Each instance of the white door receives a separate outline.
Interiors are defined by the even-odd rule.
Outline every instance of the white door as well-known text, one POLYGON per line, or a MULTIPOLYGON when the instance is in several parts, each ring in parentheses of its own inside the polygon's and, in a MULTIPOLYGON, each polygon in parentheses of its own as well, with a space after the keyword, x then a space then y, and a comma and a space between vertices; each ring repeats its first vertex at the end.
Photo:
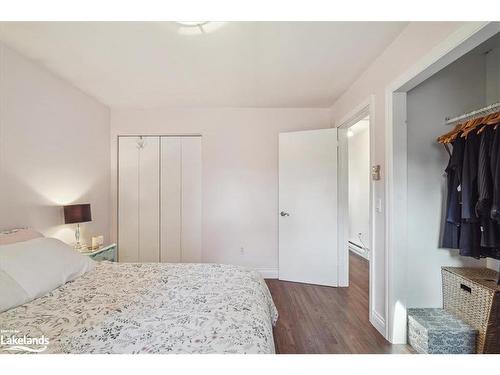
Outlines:
POLYGON ((181 137, 161 137, 161 202, 161 214, 160 218, 161 226, 160 230, 161 234, 160 240, 161 244, 161 262, 181 262, 181 229, 182 211, 181 207, 182 185, 181 154, 181 137))
POLYGON ((119 179, 118 183, 119 209, 118 218, 119 260, 123 262, 159 262, 159 256, 159 144, 159 137, 119 137, 119 179))
POLYGON ((202 138, 197 136, 183 137, 181 145, 182 172, 182 185, 181 208, 182 213, 181 232, 181 262, 202 262, 202 247, 201 243, 202 237, 202 163, 202 138))
POLYGON ((279 279, 284 280, 331 286, 338 286, 337 205, 337 129, 323 129, 308 131, 280 133, 279 138, 279 279))
POLYGON ((160 200, 161 204, 161 252, 160 261, 165 262, 202 262, 201 249, 201 211, 202 207, 201 164, 201 136, 169 137, 161 137, 161 196, 160 200))
POLYGON ((119 262, 138 262, 139 258, 139 217, 138 213, 139 209, 139 155, 137 138, 131 137, 120 137, 118 142, 119 152, 119 156, 118 165, 119 169, 118 178, 118 204, 119 208, 118 217, 118 230, 119 262))

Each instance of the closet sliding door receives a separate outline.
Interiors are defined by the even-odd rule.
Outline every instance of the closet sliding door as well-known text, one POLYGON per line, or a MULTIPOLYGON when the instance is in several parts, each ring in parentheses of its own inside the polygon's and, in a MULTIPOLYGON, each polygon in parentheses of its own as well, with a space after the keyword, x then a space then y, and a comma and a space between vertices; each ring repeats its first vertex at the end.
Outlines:
POLYGON ((118 181, 119 211, 118 215, 119 259, 123 262, 159 262, 159 235, 160 212, 159 205, 160 189, 159 137, 119 137, 119 168, 118 181))
POLYGON ((181 144, 181 137, 161 137, 161 241, 161 262, 181 262, 181 232, 182 210, 181 206, 182 192, 181 144))
POLYGON ((137 262, 139 257, 139 232, 138 234, 139 218, 138 212, 139 206, 139 161, 137 139, 130 137, 119 137, 118 142, 119 153, 118 164, 119 169, 118 178, 118 231, 119 261, 126 262, 137 262))
POLYGON ((160 218, 159 201, 160 188, 159 173, 159 141, 158 137, 143 137, 143 146, 139 150, 139 243, 139 262, 159 262, 159 222, 160 218))
POLYGON ((181 262, 201 262, 201 201, 201 137, 183 137, 181 145, 182 191, 181 208, 182 212, 181 237, 181 262))
POLYGON ((161 137, 161 233, 160 237, 161 247, 161 262, 201 262, 201 136, 186 136, 184 137, 161 137))
POLYGON ((128 137, 119 137, 118 180, 118 241, 119 261, 124 262, 201 262, 201 136, 176 136, 128 137))

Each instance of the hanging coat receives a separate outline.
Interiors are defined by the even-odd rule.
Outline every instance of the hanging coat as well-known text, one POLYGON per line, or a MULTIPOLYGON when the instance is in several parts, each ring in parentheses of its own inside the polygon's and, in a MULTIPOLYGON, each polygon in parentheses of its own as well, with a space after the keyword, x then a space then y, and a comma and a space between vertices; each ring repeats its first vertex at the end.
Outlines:
MULTIPOLYGON (((492 176, 495 172, 494 163, 492 163, 492 152, 493 138, 495 132, 491 126, 487 126, 481 133, 478 162, 478 175, 477 179, 478 191, 478 200, 476 206, 476 213, 479 218, 481 231, 481 247, 486 248, 494 248, 500 246, 500 224, 491 219, 491 212, 493 197, 493 189, 494 185, 492 176)), ((482 255, 489 256, 487 253, 482 255)))
POLYGON ((461 184, 462 198, 462 221, 460 233, 460 255, 478 258, 481 256, 481 230, 478 216, 476 214, 476 206, 478 199, 478 186, 477 182, 478 172, 478 165, 480 138, 476 132, 471 132, 467 137, 465 142, 463 163, 461 184))
POLYGON ((500 223, 500 159, 499 155, 500 149, 500 129, 494 131, 493 139, 491 147, 491 159, 490 159, 492 175, 492 203, 490 215, 491 219, 492 219, 498 223, 500 223))
POLYGON ((459 247, 461 219, 461 200, 460 183, 462 172, 464 150, 465 140, 459 136, 452 144, 452 153, 446 170, 447 178, 447 200, 443 235, 441 244, 443 248, 449 248, 458 249, 459 247))

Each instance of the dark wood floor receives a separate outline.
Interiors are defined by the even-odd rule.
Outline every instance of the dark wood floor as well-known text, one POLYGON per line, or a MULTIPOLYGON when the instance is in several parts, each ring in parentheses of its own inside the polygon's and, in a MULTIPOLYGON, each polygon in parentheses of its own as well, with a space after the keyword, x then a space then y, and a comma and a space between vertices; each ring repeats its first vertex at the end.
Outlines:
POLYGON ((410 352, 406 345, 391 345, 370 323, 368 319, 368 292, 369 288, 368 267, 368 261, 354 254, 350 254, 350 286, 346 288, 336 288, 282 281, 274 279, 266 280, 279 313, 278 323, 274 329, 275 344, 277 353, 404 353, 410 352))

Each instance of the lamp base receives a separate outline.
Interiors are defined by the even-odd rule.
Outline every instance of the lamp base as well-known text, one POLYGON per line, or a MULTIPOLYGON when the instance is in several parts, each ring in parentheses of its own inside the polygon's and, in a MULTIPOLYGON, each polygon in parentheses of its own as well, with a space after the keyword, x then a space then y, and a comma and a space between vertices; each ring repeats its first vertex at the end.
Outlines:
POLYGON ((78 251, 83 252, 87 251, 87 245, 83 243, 80 242, 80 226, 78 222, 75 233, 75 240, 74 249, 78 251))

